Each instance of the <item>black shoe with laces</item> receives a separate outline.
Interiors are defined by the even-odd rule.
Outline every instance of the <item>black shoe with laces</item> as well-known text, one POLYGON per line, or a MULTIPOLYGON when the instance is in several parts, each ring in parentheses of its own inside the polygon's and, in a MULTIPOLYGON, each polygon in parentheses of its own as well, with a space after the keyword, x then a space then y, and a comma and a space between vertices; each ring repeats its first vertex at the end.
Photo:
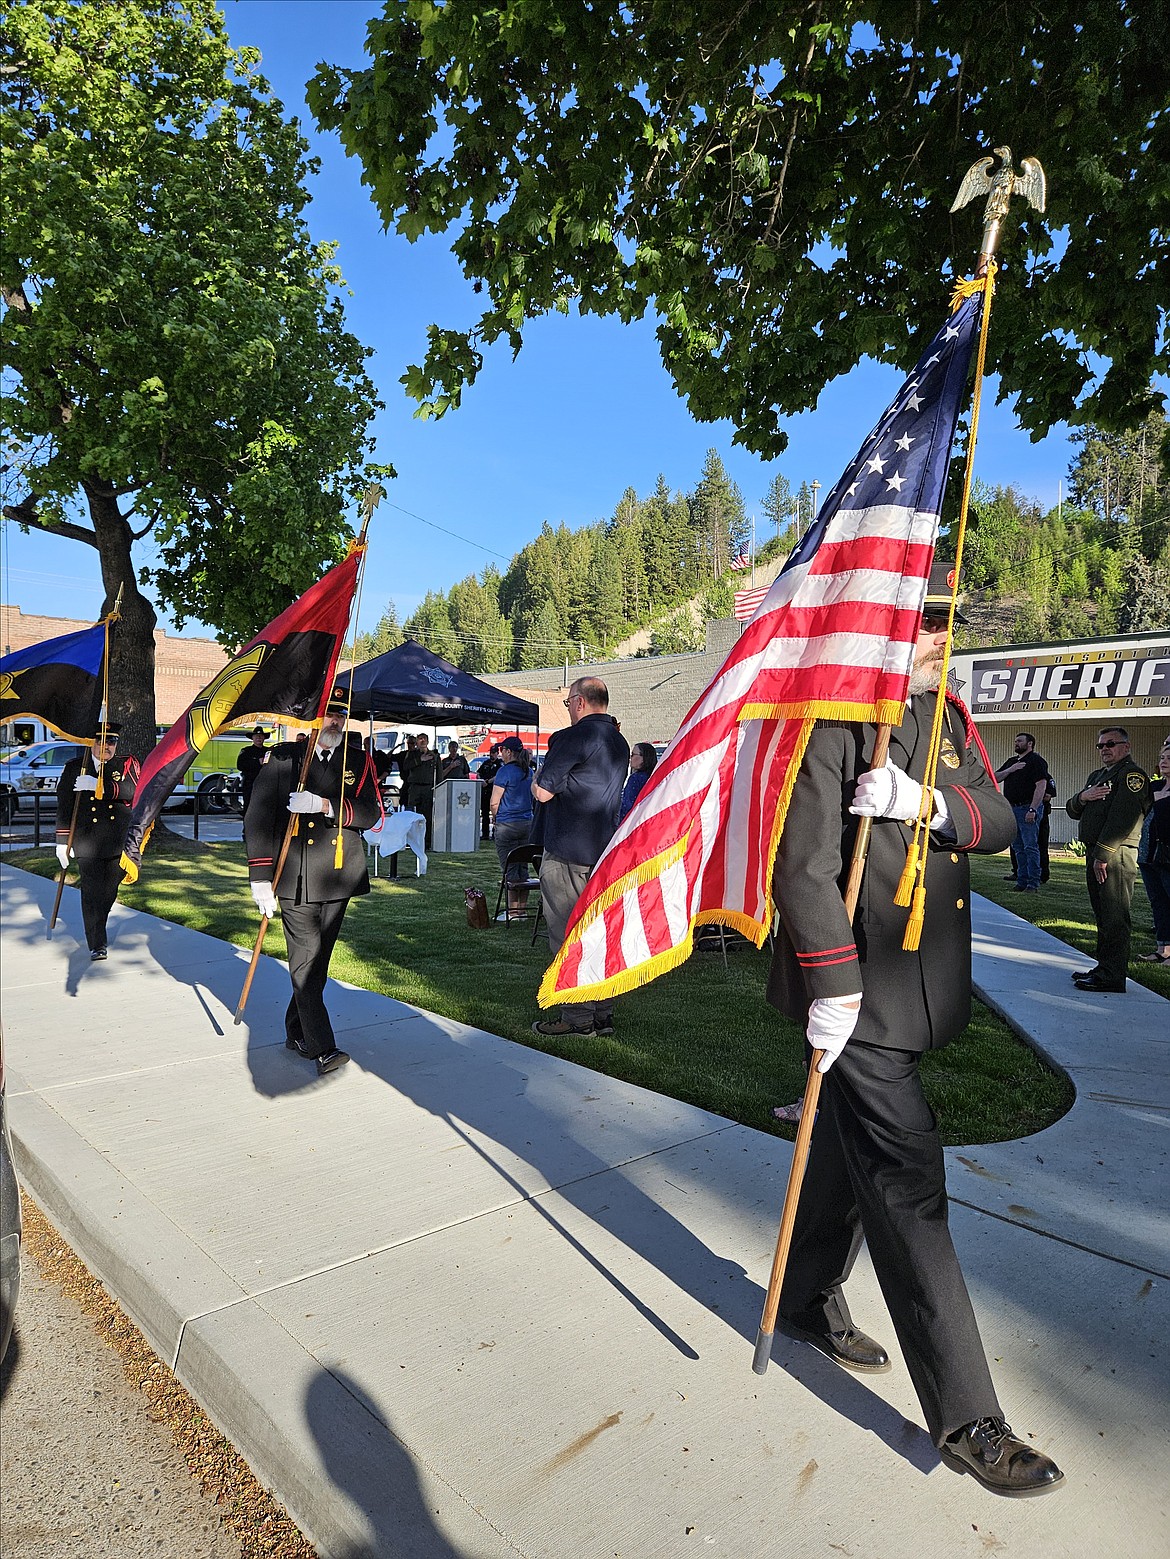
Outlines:
POLYGON ((885 1372, 891 1367, 887 1351, 875 1340, 852 1326, 836 1331, 814 1326, 810 1327, 779 1319, 776 1327, 783 1335, 808 1343, 834 1362, 847 1369, 865 1373, 885 1372))
POLYGON ((967 1425, 945 1440, 939 1449, 943 1461, 955 1471, 971 1474, 990 1491, 1009 1497, 1026 1497, 1048 1492, 1064 1481, 1064 1475, 1054 1461, 1012 1434, 1010 1426, 1001 1418, 983 1418, 967 1425))

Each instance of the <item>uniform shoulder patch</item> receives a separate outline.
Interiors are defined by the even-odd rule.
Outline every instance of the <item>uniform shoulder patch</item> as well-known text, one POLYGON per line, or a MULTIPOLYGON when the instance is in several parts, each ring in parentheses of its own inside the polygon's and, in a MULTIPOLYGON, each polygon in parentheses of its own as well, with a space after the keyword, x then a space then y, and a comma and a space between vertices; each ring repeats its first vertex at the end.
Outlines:
POLYGON ((1146 775, 1138 771, 1131 771, 1127 773, 1126 780, 1127 788, 1132 792, 1137 793, 1143 791, 1147 783, 1146 775))
POLYGON ((940 754, 941 762, 950 769, 959 769, 961 762, 959 755, 949 737, 944 736, 941 743, 940 754))

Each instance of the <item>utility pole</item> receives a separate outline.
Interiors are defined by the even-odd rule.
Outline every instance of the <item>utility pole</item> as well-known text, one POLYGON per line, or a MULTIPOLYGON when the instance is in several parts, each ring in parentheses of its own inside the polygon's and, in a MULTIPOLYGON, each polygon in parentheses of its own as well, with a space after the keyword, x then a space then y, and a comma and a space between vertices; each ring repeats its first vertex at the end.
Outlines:
POLYGON ((812 512, 810 524, 815 523, 817 511, 817 496, 821 484, 815 478, 810 484, 812 495, 812 512))

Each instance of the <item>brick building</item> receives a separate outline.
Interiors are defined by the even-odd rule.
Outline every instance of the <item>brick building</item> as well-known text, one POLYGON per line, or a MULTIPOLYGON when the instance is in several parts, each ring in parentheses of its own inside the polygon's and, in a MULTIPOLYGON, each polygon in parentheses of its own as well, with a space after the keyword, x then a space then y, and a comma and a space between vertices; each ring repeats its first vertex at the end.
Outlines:
MULTIPOLYGON (((170 725, 184 712, 198 693, 226 665, 229 656, 222 646, 210 639, 173 637, 161 629, 155 629, 155 670, 156 718, 160 724, 170 725)), ((40 642, 91 627, 93 620, 75 620, 24 613, 17 605, 2 605, 0 609, 0 653, 7 654, 40 642)))

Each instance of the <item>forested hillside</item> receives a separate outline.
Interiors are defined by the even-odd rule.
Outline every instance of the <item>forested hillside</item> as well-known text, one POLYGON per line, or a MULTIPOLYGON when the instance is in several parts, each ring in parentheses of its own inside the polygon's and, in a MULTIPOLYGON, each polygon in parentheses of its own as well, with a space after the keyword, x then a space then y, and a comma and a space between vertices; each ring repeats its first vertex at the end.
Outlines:
MULTIPOLYGON (((361 637, 358 658, 368 658, 411 636, 472 673, 490 673, 607 656, 636 630, 650 628, 650 653, 674 653, 703 647, 706 620, 731 614, 733 592, 751 577, 731 564, 750 549, 751 529, 743 498, 713 448, 692 491, 672 490, 664 475, 645 498, 627 487, 610 518, 576 530, 546 524, 502 574, 493 566, 444 592, 431 592, 401 627, 392 603, 373 633, 361 637)), ((970 623, 957 642, 972 645, 1086 637, 1170 627, 1170 486, 1165 463, 1170 450, 1165 417, 1157 412, 1139 430, 1119 436, 1088 429, 1078 435, 1064 500, 1048 510, 1017 490, 976 483, 963 572, 970 623)), ((812 517, 812 496, 805 486, 795 493, 779 473, 759 501, 757 562, 785 554, 812 517)))

